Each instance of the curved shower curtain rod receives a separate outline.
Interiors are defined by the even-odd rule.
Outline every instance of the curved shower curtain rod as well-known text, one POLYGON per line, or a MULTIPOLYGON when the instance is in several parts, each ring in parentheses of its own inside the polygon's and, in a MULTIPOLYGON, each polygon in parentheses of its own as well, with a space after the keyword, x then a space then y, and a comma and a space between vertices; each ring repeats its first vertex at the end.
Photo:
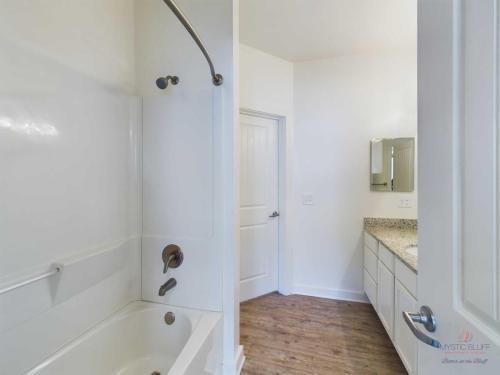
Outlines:
POLYGON ((163 0, 165 3, 171 10, 186 29, 193 39, 198 46, 205 57, 209 65, 212 78, 212 81, 215 86, 220 86, 223 82, 223 76, 215 72, 214 66, 208 53, 200 38, 190 23, 187 18, 173 0, 163 0))

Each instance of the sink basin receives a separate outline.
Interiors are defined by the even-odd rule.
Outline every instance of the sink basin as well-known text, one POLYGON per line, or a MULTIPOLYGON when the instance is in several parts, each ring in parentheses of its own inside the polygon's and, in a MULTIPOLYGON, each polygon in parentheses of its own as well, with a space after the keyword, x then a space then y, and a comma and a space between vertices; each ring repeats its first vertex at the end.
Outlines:
POLYGON ((408 254, 417 257, 418 255, 418 247, 416 246, 410 246, 406 248, 405 251, 408 254))

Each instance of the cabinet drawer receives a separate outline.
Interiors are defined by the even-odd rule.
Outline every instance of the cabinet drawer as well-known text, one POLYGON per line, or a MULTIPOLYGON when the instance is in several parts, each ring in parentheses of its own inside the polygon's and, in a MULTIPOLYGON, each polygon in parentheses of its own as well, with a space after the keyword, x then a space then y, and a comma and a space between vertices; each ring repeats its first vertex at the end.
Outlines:
POLYGON ((395 257, 393 253, 389 250, 382 244, 380 242, 379 246, 378 255, 379 260, 381 260, 388 269, 393 273, 395 272, 395 257))
POLYGON ((376 311, 377 309, 377 285, 365 268, 364 273, 364 290, 368 298, 375 309, 376 311))
POLYGON ((411 269, 398 259, 396 259, 395 266, 395 273, 396 279, 398 279, 401 284, 411 293, 413 297, 417 298, 417 277, 416 273, 411 270, 411 269))
POLYGON ((364 249, 364 267, 368 272, 373 279, 377 281, 377 257, 369 248, 365 246, 364 249))
POLYGON ((372 236, 366 232, 364 232, 364 244, 369 248, 377 255, 378 253, 378 241, 372 236))

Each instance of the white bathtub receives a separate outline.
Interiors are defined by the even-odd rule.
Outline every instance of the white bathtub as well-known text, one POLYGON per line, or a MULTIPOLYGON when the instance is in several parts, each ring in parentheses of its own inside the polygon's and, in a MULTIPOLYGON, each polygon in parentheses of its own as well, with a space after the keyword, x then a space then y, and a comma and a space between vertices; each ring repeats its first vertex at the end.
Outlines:
POLYGON ((29 371, 28 375, 150 375, 155 371, 163 375, 204 375, 220 373, 221 353, 221 314, 173 307, 166 305, 144 302, 133 302, 83 335, 60 350, 37 367, 29 371), (175 322, 171 325, 165 324, 164 315, 170 311, 175 314, 175 322))

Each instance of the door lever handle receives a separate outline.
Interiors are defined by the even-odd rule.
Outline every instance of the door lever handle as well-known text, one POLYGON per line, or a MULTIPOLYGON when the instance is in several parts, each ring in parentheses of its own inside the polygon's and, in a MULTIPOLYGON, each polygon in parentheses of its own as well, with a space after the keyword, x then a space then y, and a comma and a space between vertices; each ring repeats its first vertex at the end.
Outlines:
POLYGON ((272 218, 280 216, 279 212, 275 211, 268 217, 271 218, 272 218))
POLYGON ((433 314, 432 310, 427 306, 422 306, 419 313, 402 312, 403 317, 408 326, 412 332, 418 339, 426 344, 436 348, 440 348, 441 346, 440 342, 436 340, 429 336, 418 328, 414 323, 418 323, 423 324, 427 331, 432 332, 436 331, 436 321, 433 314))

